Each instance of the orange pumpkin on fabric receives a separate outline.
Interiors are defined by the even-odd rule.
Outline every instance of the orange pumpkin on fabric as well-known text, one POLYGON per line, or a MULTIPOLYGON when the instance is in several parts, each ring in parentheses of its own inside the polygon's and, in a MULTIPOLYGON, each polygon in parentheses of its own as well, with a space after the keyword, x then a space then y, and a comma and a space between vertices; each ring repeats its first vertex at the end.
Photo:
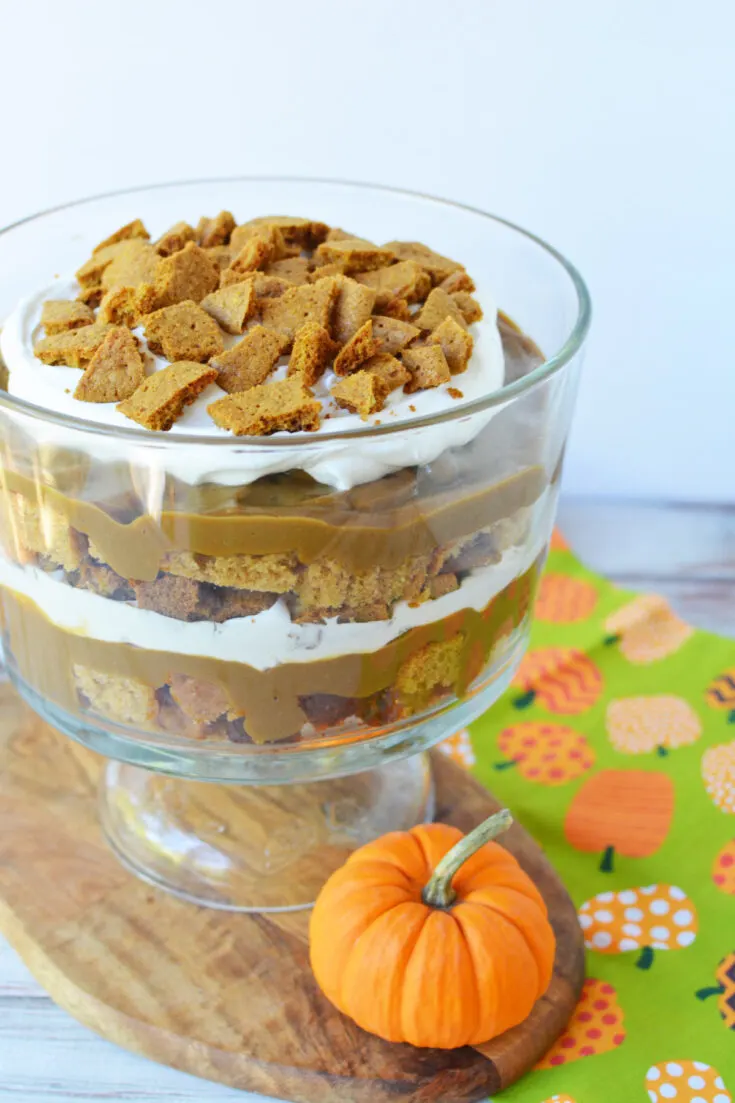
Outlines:
POLYGON ((550 712, 574 716, 593 707, 603 692, 603 681, 601 673, 595 664, 585 653, 573 648, 550 647, 531 650, 523 657, 512 684, 526 691, 512 702, 517 709, 527 708, 536 701, 550 712))
POLYGON ((670 777, 663 773, 632 770, 603 770, 588 779, 575 795, 565 817, 564 830, 566 839, 575 849, 585 852, 603 851, 600 869, 604 872, 612 871, 615 851, 626 857, 636 858, 651 856, 661 847, 669 831, 674 809, 674 786, 670 777))
POLYGON ((510 853, 491 840, 511 823, 510 814, 503 810, 464 837, 456 827, 440 824, 420 825, 406 832, 393 832, 358 849, 326 883, 316 901, 310 921, 310 954, 313 973, 323 993, 337 1008, 364 1029, 389 1041, 446 1049, 484 1043, 523 1021, 551 983, 556 943, 541 894, 510 853))
POLYGON ((573 578, 563 574, 546 572, 541 580, 536 600, 535 611, 536 619, 542 622, 557 624, 570 624, 585 620, 591 615, 598 601, 598 592, 594 586, 585 580, 573 578))
POLYGON ((610 983, 594 978, 586 978, 578 1004, 566 1029, 546 1054, 536 1065, 535 1069, 551 1069, 588 1057, 611 1051, 622 1044, 626 1037, 623 1011, 619 1003, 616 990, 610 983))

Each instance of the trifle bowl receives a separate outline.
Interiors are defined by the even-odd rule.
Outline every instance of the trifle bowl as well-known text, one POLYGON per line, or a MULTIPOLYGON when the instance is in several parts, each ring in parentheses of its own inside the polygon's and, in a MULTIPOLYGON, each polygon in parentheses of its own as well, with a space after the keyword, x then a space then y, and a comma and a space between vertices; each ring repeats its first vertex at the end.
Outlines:
POLYGON ((534 597, 551 530, 590 309, 584 284, 572 266, 546 244, 500 219, 440 200, 373 186, 307 180, 243 179, 168 185, 91 199, 20 222, 1 234, 4 391, 0 392, 0 613, 7 670, 20 693, 50 725, 111 759, 101 793, 102 824, 117 855, 143 878, 198 903, 239 910, 303 908, 349 851, 387 830, 408 827, 433 815, 428 748, 487 709, 508 686, 526 646, 534 597))

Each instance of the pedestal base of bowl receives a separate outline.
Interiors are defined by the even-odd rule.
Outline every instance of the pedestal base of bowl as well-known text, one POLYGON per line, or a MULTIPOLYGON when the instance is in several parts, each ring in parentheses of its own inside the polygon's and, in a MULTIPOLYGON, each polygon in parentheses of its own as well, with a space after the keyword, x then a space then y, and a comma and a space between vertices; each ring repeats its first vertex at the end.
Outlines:
MULTIPOLYGON (((318 991, 308 966, 308 912, 234 913, 192 905, 149 886, 122 867, 106 843, 99 824, 97 796, 104 760, 55 732, 32 713, 8 684, 0 686, 0 928, 51 997, 74 1017, 109 1040, 156 1061, 214 1081, 300 1103, 478 1102, 508 1086, 535 1064, 563 1029, 576 1003, 584 972, 583 943, 573 904, 539 848, 518 824, 502 839, 538 885, 547 902, 558 940, 553 984, 525 1023, 478 1049, 426 1050, 388 1044, 361 1031, 332 1007, 318 991)), ((432 755, 437 818, 468 830, 498 807, 496 800, 457 765, 435 751, 432 755)))

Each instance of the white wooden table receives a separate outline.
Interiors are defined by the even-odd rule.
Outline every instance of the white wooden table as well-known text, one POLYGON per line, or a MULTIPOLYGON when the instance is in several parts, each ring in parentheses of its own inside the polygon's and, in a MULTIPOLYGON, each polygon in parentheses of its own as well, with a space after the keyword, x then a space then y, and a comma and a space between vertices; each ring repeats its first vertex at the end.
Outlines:
MULTIPOLYGON (((571 500, 561 503, 560 526, 573 547, 589 565, 627 588, 658 591, 668 597, 677 611, 692 624, 735 638, 735 508, 696 506, 657 505, 571 500)), ((211 1084, 138 1058, 98 1038, 55 1007, 8 946, 0 938, 0 1099, 21 1103, 58 1103, 62 1101, 126 1100, 135 1103, 220 1103, 264 1098, 211 1084)))

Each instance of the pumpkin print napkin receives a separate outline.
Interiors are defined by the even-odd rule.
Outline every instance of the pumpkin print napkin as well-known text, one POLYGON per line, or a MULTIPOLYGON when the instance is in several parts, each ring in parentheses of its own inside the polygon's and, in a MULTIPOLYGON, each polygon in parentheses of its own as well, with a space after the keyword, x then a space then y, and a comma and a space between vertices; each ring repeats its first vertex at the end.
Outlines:
POLYGON ((540 587, 530 648, 509 691, 486 715, 442 744, 442 749, 473 770, 543 846, 575 901, 587 948, 587 978, 578 1007, 565 1033, 534 1070, 502 1095, 503 1103, 731 1103, 735 1089, 735 642, 694 629, 679 619, 661 597, 624 592, 582 567, 557 533, 540 587))

